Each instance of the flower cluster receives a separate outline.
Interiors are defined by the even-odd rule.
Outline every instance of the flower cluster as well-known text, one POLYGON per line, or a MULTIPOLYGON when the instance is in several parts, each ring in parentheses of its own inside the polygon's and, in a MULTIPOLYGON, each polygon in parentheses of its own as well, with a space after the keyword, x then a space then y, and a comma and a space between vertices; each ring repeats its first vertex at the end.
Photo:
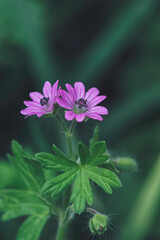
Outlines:
POLYGON ((67 83, 66 86, 67 91, 62 90, 60 86, 58 90, 58 84, 59 80, 57 80, 52 87, 50 82, 45 82, 43 89, 43 94, 36 92, 31 92, 29 96, 33 101, 24 101, 24 104, 28 107, 20 112, 27 117, 33 115, 37 115, 38 118, 45 114, 52 114, 55 108, 55 104, 57 104, 68 111, 65 111, 65 116, 66 120, 70 121, 75 118, 77 122, 82 122, 85 118, 90 118, 102 121, 103 119, 101 115, 107 115, 108 111, 105 107, 101 106, 96 106, 101 102, 107 97, 103 95, 99 95, 99 90, 93 87, 86 92, 84 84, 81 82, 75 82, 74 87, 67 83))

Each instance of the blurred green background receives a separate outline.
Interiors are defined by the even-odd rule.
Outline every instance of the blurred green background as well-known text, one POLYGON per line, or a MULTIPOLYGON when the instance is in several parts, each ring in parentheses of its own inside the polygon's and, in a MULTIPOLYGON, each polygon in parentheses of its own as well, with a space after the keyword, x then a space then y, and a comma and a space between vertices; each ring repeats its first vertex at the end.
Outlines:
MULTIPOLYGON (((128 156, 137 159, 140 170, 136 173, 124 173, 120 175, 123 185, 122 189, 114 190, 113 195, 106 195, 94 185, 95 197, 94 205, 97 210, 110 215, 113 230, 109 229, 102 238, 114 240, 160 240, 160 160, 159 156, 160 152, 160 54, 160 4, 158 0, 97 0, 80 1, 76 0, 0 0, 0 104, 1 108, 0 121, 0 133, 1 137, 0 152, 0 188, 22 187, 15 172, 8 163, 5 153, 10 152, 10 141, 15 139, 35 152, 42 151, 51 151, 51 144, 56 143, 60 148, 65 149, 64 135, 59 133, 55 120, 38 119, 34 117, 26 119, 20 114, 20 110, 24 108, 23 101, 29 99, 29 91, 41 91, 45 81, 55 82, 58 78, 63 86, 67 82, 72 84, 76 81, 82 81, 87 89, 94 86, 100 89, 101 93, 107 95, 107 99, 104 104, 109 110, 109 114, 100 125, 101 131, 101 139, 105 140, 113 156, 128 156)), ((84 213, 81 217, 77 216, 70 226, 67 239, 91 239, 88 227, 89 216, 84 213)), ((0 224, 0 240, 14 240, 19 226, 23 218, 0 224)), ((91 120, 86 123, 78 124, 76 136, 80 135, 80 140, 87 143, 97 122, 91 120)), ((44 234, 56 232, 56 220, 50 220, 42 234, 41 240, 51 239, 44 234)))

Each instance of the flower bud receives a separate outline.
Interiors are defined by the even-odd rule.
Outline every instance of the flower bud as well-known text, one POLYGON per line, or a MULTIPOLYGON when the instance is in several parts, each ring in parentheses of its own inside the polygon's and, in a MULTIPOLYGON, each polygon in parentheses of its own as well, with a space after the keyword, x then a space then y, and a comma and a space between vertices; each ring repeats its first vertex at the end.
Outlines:
POLYGON ((107 227, 109 220, 108 216, 98 213, 96 214, 90 219, 89 224, 90 231, 94 234, 98 234, 100 235, 104 233, 107 229, 107 227))
POLYGON ((134 159, 126 157, 122 157, 124 158, 118 158, 113 160, 114 164, 115 162, 116 167, 117 167, 122 170, 127 171, 136 171, 137 169, 137 163, 134 159))

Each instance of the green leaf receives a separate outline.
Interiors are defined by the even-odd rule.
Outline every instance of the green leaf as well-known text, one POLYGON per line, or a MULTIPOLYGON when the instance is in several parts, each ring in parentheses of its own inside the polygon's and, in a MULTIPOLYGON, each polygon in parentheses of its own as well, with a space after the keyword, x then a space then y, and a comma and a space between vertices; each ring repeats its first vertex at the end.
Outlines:
POLYGON ((36 160, 37 160, 41 163, 44 168, 49 169, 54 169, 60 171, 65 171, 70 170, 71 167, 76 167, 77 165, 77 163, 69 159, 57 157, 57 156, 47 153, 37 153, 35 156, 36 160))
POLYGON ((90 205, 92 205, 93 199, 93 195, 91 190, 88 176, 86 171, 82 167, 76 174, 76 179, 75 181, 73 191, 70 200, 71 204, 72 202, 74 203, 73 205, 76 212, 80 214, 83 212, 86 206, 86 202, 90 205))
POLYGON ((59 149, 58 148, 54 143, 52 146, 52 147, 55 154, 60 158, 67 161, 72 161, 59 149))
POLYGON ((91 158, 89 163, 90 165, 94 165, 96 166, 101 165, 106 162, 109 158, 109 156, 106 152, 106 145, 105 141, 101 141, 94 143, 92 146, 91 151, 90 149, 91 153, 91 158))
POLYGON ((97 142, 93 145, 91 149, 91 153, 92 155, 96 155, 97 157, 97 155, 101 155, 106 152, 106 145, 105 141, 100 141, 98 142, 97 142))
POLYGON ((13 199, 16 201, 23 202, 43 203, 39 196, 38 195, 38 194, 32 191, 28 190, 19 190, 7 189, 5 190, 1 190, 0 193, 0 199, 4 198, 13 199))
POLYGON ((57 196, 59 194, 70 185, 71 185, 75 178, 78 168, 74 168, 76 167, 72 168, 66 172, 59 175, 49 180, 42 186, 41 193, 42 195, 46 195, 51 194, 52 197, 57 196))
POLYGON ((0 211, 4 212, 2 219, 3 221, 7 221, 14 218, 21 216, 36 214, 40 214, 40 213, 48 211, 48 208, 38 196, 38 195, 31 191, 25 190, 4 190, 0 191, 0 211))
POLYGON ((99 126, 96 126, 94 130, 93 136, 90 140, 90 149, 92 149, 92 148, 95 143, 99 141, 99 133, 100 131, 99 126))
POLYGON ((91 156, 91 161, 90 159, 89 165, 94 166, 98 166, 103 164, 108 160, 109 156, 106 154, 98 156, 91 156))
POLYGON ((36 215, 33 215, 27 218, 21 226, 18 232, 18 234, 16 240, 38 240, 42 231, 43 228, 48 218, 48 212, 45 213, 36 215))
POLYGON ((116 173, 120 173, 120 171, 118 170, 113 162, 109 160, 110 161, 108 161, 103 164, 102 163, 102 167, 106 168, 116 173))
POLYGON ((89 150, 83 143, 79 142, 78 147, 78 151, 80 158, 81 164, 83 165, 89 162, 90 156, 90 151, 89 150))
POLYGON ((47 206, 44 206, 40 204, 26 203, 22 203, 20 204, 13 204, 13 205, 11 204, 8 211, 5 212, 2 216, 2 221, 6 221, 22 216, 24 216, 36 214, 40 214, 40 213, 45 211, 46 209, 47 211, 47 206))
POLYGON ((27 156, 23 157, 24 155, 24 153, 22 147, 18 142, 14 141, 13 140, 11 145, 14 156, 12 156, 8 154, 8 157, 10 161, 17 170, 20 176, 25 183, 28 188, 35 191, 39 191, 41 187, 41 185, 44 181, 44 178, 43 171, 39 163, 35 163, 37 162, 30 160, 32 159, 27 159, 27 156))
POLYGON ((111 171, 110 170, 98 167, 86 165, 85 168, 88 174, 88 177, 98 185, 106 192, 110 194, 112 193, 112 190, 110 186, 117 188, 122 186, 121 182, 117 176, 116 174, 111 171))
POLYGON ((24 187, 23 183, 19 181, 19 176, 18 178, 17 173, 15 169, 5 160, 0 159, 0 189, 2 189, 10 187, 17 186, 17 188, 19 188, 24 187))

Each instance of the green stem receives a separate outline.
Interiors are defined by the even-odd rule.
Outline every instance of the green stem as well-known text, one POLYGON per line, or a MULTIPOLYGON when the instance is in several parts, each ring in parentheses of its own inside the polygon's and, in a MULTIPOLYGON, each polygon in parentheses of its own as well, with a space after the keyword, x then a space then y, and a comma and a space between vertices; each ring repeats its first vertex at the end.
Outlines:
POLYGON ((64 222, 60 220, 59 222, 58 229, 56 236, 56 239, 54 240, 64 240, 65 238, 65 237, 67 230, 69 222, 67 221, 64 222))
POLYGON ((73 132, 76 122, 74 119, 72 122, 69 130, 66 134, 68 147, 69 153, 72 159, 74 159, 74 153, 72 143, 72 138, 73 132))
POLYGON ((74 128, 76 124, 76 120, 74 119, 71 124, 70 126, 70 130, 69 130, 72 135, 74 128))
POLYGON ((68 130, 65 124, 61 118, 57 113, 56 116, 56 117, 59 122, 60 123, 62 127, 65 132, 65 134, 68 130))
POLYGON ((71 158, 74 159, 74 153, 72 143, 72 135, 69 131, 68 133, 66 133, 67 142, 69 153, 71 158))
MULTIPOLYGON (((64 192, 63 197, 63 208, 62 213, 59 214, 59 221, 58 230, 56 235, 56 239, 54 240, 64 240, 67 230, 70 219, 72 218, 74 214, 71 214, 69 218, 68 216, 66 220, 64 220, 64 216, 66 215, 67 208, 69 201, 70 193, 71 189, 70 188, 64 192)), ((73 132, 76 122, 74 119, 71 124, 69 130, 66 126, 63 121, 57 113, 56 116, 59 122, 64 130, 66 136, 68 148, 69 153, 71 158, 74 159, 74 153, 72 143, 72 136, 73 132)))

